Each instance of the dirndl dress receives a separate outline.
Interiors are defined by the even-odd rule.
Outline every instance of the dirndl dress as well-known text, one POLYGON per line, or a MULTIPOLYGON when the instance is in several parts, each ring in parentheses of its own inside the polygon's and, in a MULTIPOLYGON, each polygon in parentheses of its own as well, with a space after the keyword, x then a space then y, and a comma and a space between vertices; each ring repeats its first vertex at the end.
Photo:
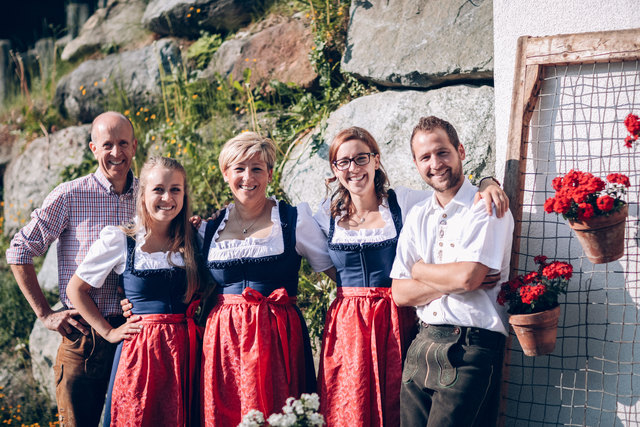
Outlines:
MULTIPOLYGON (((296 304, 298 275, 301 259, 295 249, 297 209, 279 201, 278 207, 285 251, 277 255, 254 258, 244 258, 207 262, 214 279, 218 284, 217 301, 208 316, 203 341, 201 385, 201 419, 205 426, 237 426, 247 412, 253 409, 259 410, 266 416, 281 411, 288 397, 299 397, 302 392, 314 392, 316 383, 308 331, 301 313, 296 304)), ((202 253, 208 255, 214 235, 225 215, 223 211, 215 220, 207 223, 202 253)))
POLYGON ((403 357, 415 333, 416 325, 415 311, 411 308, 398 308, 392 300, 390 287, 392 281, 389 277, 394 258, 398 236, 402 227, 402 215, 394 191, 388 190, 388 204, 395 231, 395 237, 373 243, 333 243, 335 228, 335 219, 330 217, 328 239, 329 253, 337 271, 337 296, 328 310, 323 337, 318 383, 320 398, 320 411, 324 416, 328 426, 390 426, 399 425, 399 398, 401 382, 403 357))
POLYGON ((127 236, 127 263, 122 278, 125 295, 133 305, 133 314, 142 316, 143 330, 132 339, 120 343, 115 356, 109 389, 110 417, 105 416, 105 425, 118 426, 190 426, 195 389, 197 347, 196 328, 193 317, 198 301, 188 305, 183 302, 186 285, 185 269, 176 267, 166 269, 138 270, 134 268, 135 241, 127 236))

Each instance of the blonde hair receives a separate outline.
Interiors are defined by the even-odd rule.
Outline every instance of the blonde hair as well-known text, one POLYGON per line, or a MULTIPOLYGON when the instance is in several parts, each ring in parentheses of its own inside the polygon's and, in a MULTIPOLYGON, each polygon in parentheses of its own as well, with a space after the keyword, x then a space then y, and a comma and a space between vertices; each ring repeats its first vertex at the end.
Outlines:
POLYGON ((227 141, 224 145, 219 156, 219 163, 220 169, 223 173, 232 164, 244 161, 259 153, 261 159, 267 164, 268 169, 273 169, 276 159, 276 147, 273 141, 254 132, 244 132, 227 141))
POLYGON ((184 195, 183 206, 180 212, 171 222, 169 229, 169 235, 171 239, 170 252, 177 252, 181 253, 184 261, 187 279, 187 286, 184 301, 189 302, 198 291, 200 287, 196 257, 195 238, 193 228, 189 222, 191 213, 186 173, 182 165, 176 160, 165 157, 151 157, 144 164, 140 173, 138 193, 136 204, 136 213, 139 219, 138 223, 132 223, 122 228, 128 236, 135 238, 137 232, 142 228, 149 230, 151 223, 151 219, 145 205, 144 196, 149 173, 156 168, 163 168, 173 171, 177 171, 182 175, 184 182, 184 195))

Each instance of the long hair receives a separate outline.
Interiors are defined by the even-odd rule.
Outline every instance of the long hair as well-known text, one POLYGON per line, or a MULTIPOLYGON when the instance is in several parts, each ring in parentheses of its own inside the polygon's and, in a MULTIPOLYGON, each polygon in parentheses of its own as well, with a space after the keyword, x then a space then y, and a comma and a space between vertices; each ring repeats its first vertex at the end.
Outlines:
MULTIPOLYGON (((353 140, 358 140, 363 142, 368 148, 370 152, 380 156, 379 146, 371 134, 366 130, 359 127, 353 126, 340 131, 334 138, 329 149, 329 162, 331 166, 337 159, 337 153, 340 146, 344 143, 353 140)), ((331 190, 331 184, 337 181, 337 187, 331 196, 331 215, 335 218, 343 214, 345 220, 349 220, 355 212, 350 193, 340 182, 334 174, 331 178, 326 179, 325 183, 328 194, 331 190)), ((387 190, 389 183, 387 176, 381 163, 380 167, 375 171, 374 182, 375 193, 379 204, 387 195, 387 190)))
POLYGON ((187 279, 187 286, 184 301, 189 302, 200 288, 200 282, 198 272, 198 264, 196 258, 195 238, 193 228, 188 220, 191 216, 191 211, 189 199, 189 193, 185 171, 182 165, 176 160, 165 157, 151 157, 144 164, 140 173, 138 193, 136 204, 136 213, 139 220, 137 223, 132 223, 122 228, 127 235, 135 238, 137 232, 143 227, 148 232, 152 220, 146 208, 144 197, 149 173, 155 168, 163 168, 173 171, 179 171, 184 181, 184 197, 182 210, 171 222, 169 229, 169 234, 171 241, 169 251, 181 253, 184 261, 187 279))

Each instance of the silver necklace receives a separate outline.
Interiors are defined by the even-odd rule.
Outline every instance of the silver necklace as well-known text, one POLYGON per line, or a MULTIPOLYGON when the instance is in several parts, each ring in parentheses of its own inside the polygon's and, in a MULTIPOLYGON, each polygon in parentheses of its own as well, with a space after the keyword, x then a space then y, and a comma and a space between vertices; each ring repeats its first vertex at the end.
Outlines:
POLYGON ((360 218, 358 222, 360 223, 358 224, 363 224, 365 221, 367 216, 370 211, 366 211, 366 213, 362 216, 361 217, 358 215, 360 218))
POLYGON ((236 211, 237 220, 239 224, 242 229, 242 234, 245 235, 247 234, 249 230, 253 227, 258 220, 260 218, 261 214, 247 227, 243 227, 242 222, 241 224, 241 219, 240 215, 238 211, 236 211))

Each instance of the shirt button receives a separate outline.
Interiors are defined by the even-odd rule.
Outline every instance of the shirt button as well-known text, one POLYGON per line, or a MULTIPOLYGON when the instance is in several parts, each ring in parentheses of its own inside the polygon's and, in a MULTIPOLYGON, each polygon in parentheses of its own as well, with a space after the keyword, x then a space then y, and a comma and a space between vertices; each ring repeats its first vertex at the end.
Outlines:
POLYGON ((447 214, 445 213, 443 213, 442 217, 445 218, 447 218, 447 214))
POLYGON ((443 242, 439 242, 439 246, 442 247, 443 246, 443 242))
POLYGON ((433 312, 433 316, 437 316, 437 312, 433 312))
POLYGON ((455 247, 454 243, 451 243, 450 245, 451 247, 455 247))

